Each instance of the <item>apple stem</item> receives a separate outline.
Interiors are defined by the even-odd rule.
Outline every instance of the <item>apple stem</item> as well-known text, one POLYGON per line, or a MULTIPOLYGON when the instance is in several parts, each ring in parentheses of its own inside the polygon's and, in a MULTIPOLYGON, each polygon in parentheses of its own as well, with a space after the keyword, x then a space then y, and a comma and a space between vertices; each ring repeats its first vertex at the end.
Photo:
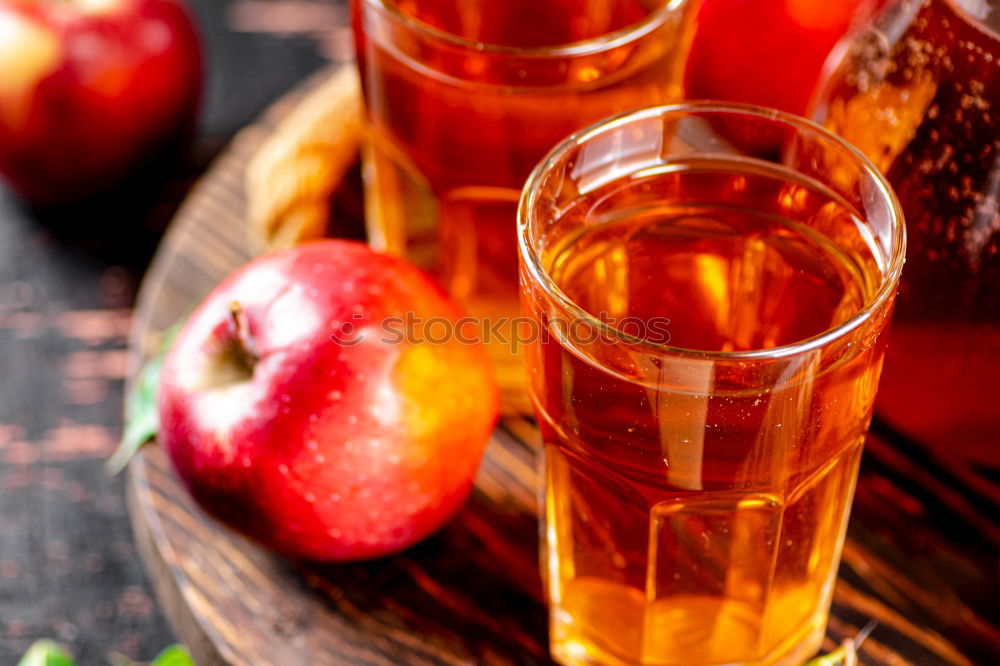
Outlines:
POLYGON ((230 305, 230 312, 236 338, 238 350, 247 367, 251 369, 255 366, 259 359, 255 344, 250 334, 249 322, 246 313, 241 304, 237 301, 233 301, 230 305))

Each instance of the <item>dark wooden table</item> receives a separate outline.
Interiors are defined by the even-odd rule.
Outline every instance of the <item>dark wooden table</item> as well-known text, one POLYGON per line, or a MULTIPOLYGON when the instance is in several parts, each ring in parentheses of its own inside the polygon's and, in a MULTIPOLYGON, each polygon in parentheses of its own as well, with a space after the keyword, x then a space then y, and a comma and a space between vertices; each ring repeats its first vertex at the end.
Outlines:
POLYGON ((162 183, 151 184, 152 195, 136 201, 105 203, 43 214, 28 209, 0 188, 0 665, 14 664, 33 639, 50 636, 70 646, 81 665, 105 664, 112 651, 146 660, 175 639, 157 607, 133 544, 125 508, 122 478, 109 478, 102 465, 119 438, 126 339, 136 287, 163 229, 189 185, 236 130, 308 73, 345 52, 343 2, 296 2, 293 13, 282 0, 195 0, 209 62, 201 131, 188 167, 162 183))
MULTIPOLYGON (((336 0, 196 0, 210 59, 207 95, 201 133, 188 169, 165 182, 157 196, 109 208, 98 206, 41 216, 20 206, 11 196, 0 194, 0 665, 13 664, 34 638, 53 637, 71 646, 81 665, 103 664, 112 650, 145 660, 174 639, 159 611, 134 548, 125 512, 122 479, 108 478, 101 465, 119 435, 126 338, 135 288, 162 230, 191 181, 201 173, 229 136, 273 99, 330 58, 341 58, 349 52, 342 3, 336 0)), ((913 627, 928 628, 980 664, 1000 664, 1000 591, 997 553, 1000 546, 1000 473, 980 473, 953 466, 885 433, 867 446, 841 578, 839 614, 856 628, 881 611, 864 605, 878 597, 894 615, 877 630, 878 641, 919 634, 913 627)), ((948 651, 933 645, 906 653, 907 664, 960 663, 939 657, 948 651)))

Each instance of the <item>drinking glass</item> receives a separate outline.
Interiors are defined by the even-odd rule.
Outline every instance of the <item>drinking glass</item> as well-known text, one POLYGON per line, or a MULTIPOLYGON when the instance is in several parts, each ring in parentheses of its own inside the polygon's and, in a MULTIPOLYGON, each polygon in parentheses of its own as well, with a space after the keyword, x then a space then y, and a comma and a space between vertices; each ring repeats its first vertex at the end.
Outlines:
POLYGON ((693 28, 691 0, 606 0, 598 3, 568 0, 353 0, 353 17, 370 130, 364 154, 368 233, 374 248, 405 257, 433 273, 448 292, 474 316, 487 323, 483 336, 496 363, 507 407, 527 407, 523 364, 513 351, 509 319, 518 315, 516 213, 522 185, 538 161, 566 135, 609 114, 678 99, 682 91, 682 71, 693 28))
POLYGON ((1000 0, 893 0, 871 26, 843 45, 838 66, 832 72, 814 106, 813 115, 827 127, 858 146, 884 172, 901 200, 910 236, 910 255, 901 285, 877 415, 914 441, 925 443, 951 460, 962 459, 1000 469, 1000 412, 996 384, 1000 371, 1000 80, 1000 0))
POLYGON ((519 211, 520 286, 525 312, 533 316, 535 340, 527 349, 530 391, 544 443, 543 570, 550 607, 552 653, 566 665, 799 664, 821 645, 865 435, 871 418, 895 293, 903 262, 905 238, 898 202, 882 176, 858 151, 817 125, 780 112, 740 105, 689 103, 633 112, 580 132, 556 148, 530 177, 519 211))

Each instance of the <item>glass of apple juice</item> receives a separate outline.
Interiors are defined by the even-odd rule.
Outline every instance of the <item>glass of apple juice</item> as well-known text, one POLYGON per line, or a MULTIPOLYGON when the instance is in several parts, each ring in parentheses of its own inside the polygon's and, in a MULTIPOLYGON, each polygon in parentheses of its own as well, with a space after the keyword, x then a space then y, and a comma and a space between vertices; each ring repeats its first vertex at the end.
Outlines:
POLYGON ((894 298, 904 258, 905 236, 899 204, 883 177, 858 151, 817 125, 780 112, 740 105, 690 103, 648 109, 613 118, 573 136, 550 153, 530 178, 519 209, 520 288, 523 305, 539 332, 527 352, 530 392, 544 440, 543 571, 548 595, 553 656, 564 665, 652 666, 738 664, 799 664, 821 645, 863 445, 873 409, 894 298))
POLYGON ((516 216, 521 189, 537 162, 566 135, 611 114, 676 100, 682 96, 682 77, 698 2, 690 0, 351 0, 368 124, 364 153, 367 228, 370 242, 378 250, 405 257, 430 272, 456 301, 482 324, 481 337, 493 357, 507 412, 529 411, 523 361, 516 355, 512 328, 519 315, 516 216))

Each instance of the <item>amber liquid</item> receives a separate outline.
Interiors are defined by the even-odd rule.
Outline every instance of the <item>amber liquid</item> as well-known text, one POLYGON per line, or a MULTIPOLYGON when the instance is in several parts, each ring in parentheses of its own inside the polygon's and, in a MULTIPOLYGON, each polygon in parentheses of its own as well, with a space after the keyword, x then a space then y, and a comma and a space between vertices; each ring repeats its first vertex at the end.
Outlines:
MULTIPOLYGON (((545 443, 546 501, 544 566, 551 605, 551 636, 554 655, 565 665, 798 664, 820 647, 864 437, 872 409, 882 352, 881 338, 854 341, 854 350, 832 359, 816 352, 761 390, 755 379, 768 363, 690 363, 683 386, 671 384, 669 367, 631 346, 608 346, 603 360, 619 369, 613 372, 581 357, 572 341, 552 336, 529 352, 536 405, 545 443)), ((808 339, 850 319, 869 303, 882 275, 858 220, 830 193, 781 173, 702 171, 628 178, 602 187, 553 228, 577 229, 554 242, 542 261, 567 295, 593 315, 612 319, 669 317, 670 344, 694 350, 739 351, 767 349, 808 339)))
POLYGON ((1000 467, 1000 406, 995 382, 1000 374, 1000 52, 999 36, 969 19, 959 8, 964 3, 930 0, 882 20, 886 35, 903 35, 887 46, 884 37, 867 34, 858 41, 830 82, 819 115, 828 127, 858 145, 887 175, 902 202, 908 229, 908 254, 896 310, 877 413, 897 429, 950 455, 1000 467))
MULTIPOLYGON (((377 248, 407 257, 436 275, 445 288, 476 317, 494 319, 519 315, 517 290, 516 209, 524 181, 543 156, 570 133, 611 114, 680 98, 682 55, 689 40, 689 24, 679 11, 643 38, 587 55, 523 56, 443 46, 385 27, 385 21, 355 1, 355 26, 359 41, 359 57, 371 126, 367 152, 366 186, 370 240, 377 248)), ((666 3, 662 0, 476 0, 396 0, 398 10, 449 34, 506 47, 541 47, 578 42, 636 25, 666 3)), ((526 407, 522 360, 513 355, 509 344, 494 337, 493 349, 508 407, 514 401, 526 407)))

